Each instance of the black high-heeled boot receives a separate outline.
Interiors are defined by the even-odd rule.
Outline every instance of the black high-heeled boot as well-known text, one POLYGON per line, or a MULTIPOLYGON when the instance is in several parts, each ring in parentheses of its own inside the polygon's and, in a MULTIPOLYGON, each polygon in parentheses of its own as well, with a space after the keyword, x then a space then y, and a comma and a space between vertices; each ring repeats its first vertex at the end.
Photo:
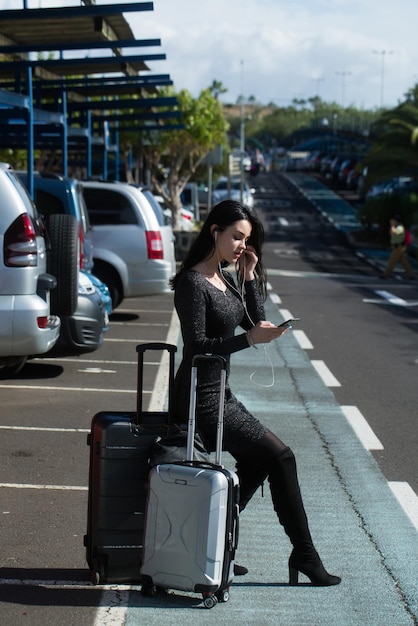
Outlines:
POLYGON ((326 571, 318 554, 314 547, 309 529, 308 522, 301 495, 297 475, 296 461, 292 450, 287 447, 278 452, 269 468, 269 480, 274 508, 285 531, 293 545, 293 551, 289 559, 289 573, 290 577, 289 584, 294 585, 298 584, 298 577, 299 571, 307 576, 315 586, 327 586, 339 584, 342 580, 337 576, 331 575, 326 571))
POLYGON ((319 556, 314 549, 312 555, 299 555, 294 548, 289 559, 289 585, 294 586, 298 585, 299 572, 300 572, 309 578, 313 586, 330 586, 339 584, 342 581, 340 577, 330 574, 326 571, 319 556))

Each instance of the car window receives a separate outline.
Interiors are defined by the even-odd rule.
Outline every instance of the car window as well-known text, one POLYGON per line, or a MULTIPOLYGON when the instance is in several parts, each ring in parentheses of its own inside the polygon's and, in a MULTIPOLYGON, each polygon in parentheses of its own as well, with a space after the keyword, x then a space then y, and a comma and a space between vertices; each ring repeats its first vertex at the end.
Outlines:
POLYGON ((226 190, 227 188, 227 181, 219 181, 216 185, 216 189, 219 190, 226 190))
POLYGON ((92 225, 119 225, 138 224, 134 210, 126 196, 110 189, 90 188, 84 187, 84 196, 88 210, 90 221, 92 225))
POLYGON ((5 170, 6 174, 11 181, 15 187, 21 198, 27 211, 33 219, 33 223, 35 227, 35 231, 37 236, 44 236, 44 227, 42 219, 38 213, 37 209, 27 189, 18 177, 10 170, 5 170))
POLYGON ((162 208, 155 198, 153 194, 148 190, 141 192, 144 194, 152 208, 157 218, 159 226, 163 226, 166 225, 165 217, 162 208))

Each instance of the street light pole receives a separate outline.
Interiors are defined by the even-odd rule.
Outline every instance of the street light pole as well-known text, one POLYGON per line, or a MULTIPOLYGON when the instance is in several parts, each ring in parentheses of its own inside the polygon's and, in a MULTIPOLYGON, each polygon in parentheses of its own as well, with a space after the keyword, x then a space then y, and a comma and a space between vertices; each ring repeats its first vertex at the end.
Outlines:
POLYGON ((325 79, 321 77, 317 77, 319 78, 313 78, 312 80, 316 82, 316 94, 315 94, 319 99, 320 97, 320 83, 324 81, 325 79))
POLYGON ((341 76, 342 78, 342 107, 344 110, 345 102, 345 77, 352 74, 348 71, 343 70, 345 71, 337 71, 336 74, 341 76))
POLYGON ((380 108, 383 108, 384 104, 384 88, 385 66, 385 55, 388 54, 394 54, 394 52, 390 50, 380 50, 382 51, 373 50, 372 52, 375 54, 380 54, 382 59, 381 62, 381 78, 380 101, 380 108))
POLYGON ((243 80, 243 60, 241 60, 241 96, 240 119, 240 201, 242 205, 243 200, 244 180, 244 165, 243 165, 245 146, 245 118, 244 103, 243 80))

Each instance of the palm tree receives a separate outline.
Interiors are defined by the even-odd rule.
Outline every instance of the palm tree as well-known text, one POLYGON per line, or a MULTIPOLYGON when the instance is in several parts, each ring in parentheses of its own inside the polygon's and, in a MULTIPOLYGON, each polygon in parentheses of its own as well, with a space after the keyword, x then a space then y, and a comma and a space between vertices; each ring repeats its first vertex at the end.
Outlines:
POLYGON ((396 176, 418 174, 418 105, 416 101, 409 100, 394 109, 385 111, 374 125, 373 133, 377 138, 364 162, 368 169, 367 179, 365 185, 366 189, 377 182, 396 176))

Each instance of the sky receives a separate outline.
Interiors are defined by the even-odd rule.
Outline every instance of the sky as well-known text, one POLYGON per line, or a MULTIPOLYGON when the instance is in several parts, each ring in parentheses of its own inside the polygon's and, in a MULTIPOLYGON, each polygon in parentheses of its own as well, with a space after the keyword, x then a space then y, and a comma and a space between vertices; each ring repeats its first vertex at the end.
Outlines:
MULTIPOLYGON (((375 109, 381 106, 392 107, 404 99, 406 91, 418 83, 418 42, 417 29, 418 7, 416 0, 153 0, 154 10, 124 14, 136 38, 161 38, 161 47, 148 49, 150 53, 166 53, 166 60, 147 63, 151 72, 169 74, 177 90, 188 89, 195 98, 216 79, 228 90, 220 99, 226 103, 235 103, 241 94, 245 99, 254 98, 262 104, 274 103, 279 106, 287 106, 295 99, 306 99, 318 96, 326 102, 334 102, 344 107, 352 105, 358 108, 375 109)), ((80 6, 80 0, 26 0, 27 8, 47 8, 55 6, 80 6)), ((0 0, 0 9, 24 7, 24 0, 0 0)), ((123 4, 110 0, 96 0, 96 4, 123 4)), ((123 0, 129 5, 135 0, 123 0)))

